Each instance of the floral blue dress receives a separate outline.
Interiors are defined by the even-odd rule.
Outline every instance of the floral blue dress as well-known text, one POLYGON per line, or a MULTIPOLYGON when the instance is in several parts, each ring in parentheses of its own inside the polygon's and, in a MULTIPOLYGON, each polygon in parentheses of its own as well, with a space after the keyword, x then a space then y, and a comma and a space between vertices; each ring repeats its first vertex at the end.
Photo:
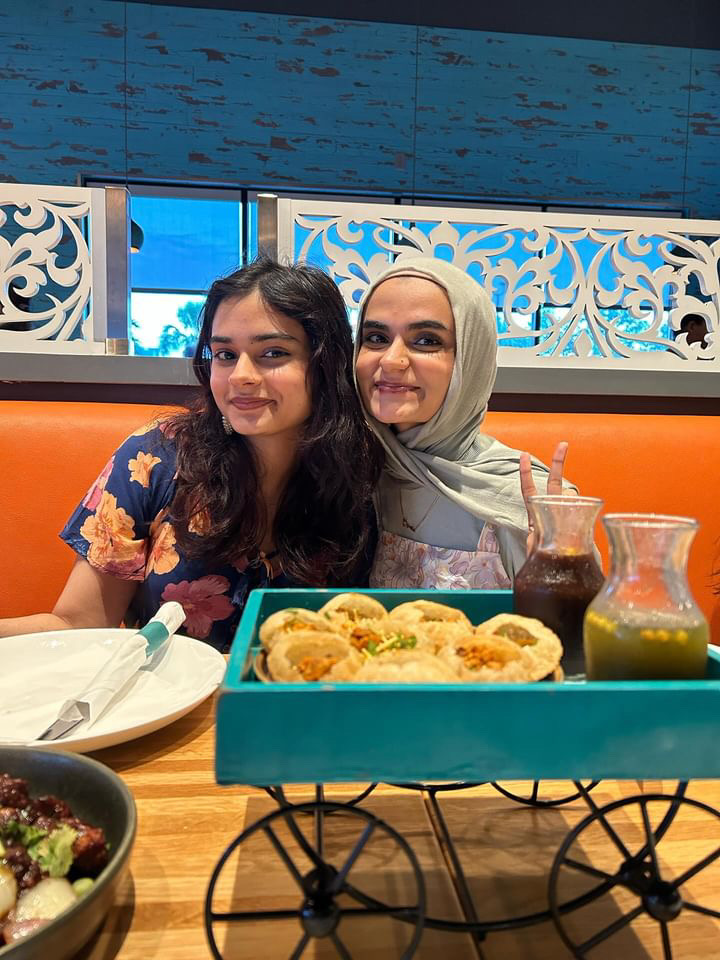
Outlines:
MULTIPOLYGON (((156 421, 140 429, 121 444, 60 533, 61 538, 96 569, 121 579, 138 581, 138 586, 125 617, 127 626, 142 626, 164 602, 174 600, 181 603, 186 613, 183 632, 207 642, 223 652, 229 649, 247 595, 251 589, 262 586, 289 587, 294 585, 283 573, 270 579, 264 565, 249 565, 246 559, 236 565, 218 564, 210 569, 205 561, 186 558, 177 547, 174 529, 168 517, 176 486, 176 447, 163 422, 156 421)), ((202 529, 190 529, 201 536, 202 529)))

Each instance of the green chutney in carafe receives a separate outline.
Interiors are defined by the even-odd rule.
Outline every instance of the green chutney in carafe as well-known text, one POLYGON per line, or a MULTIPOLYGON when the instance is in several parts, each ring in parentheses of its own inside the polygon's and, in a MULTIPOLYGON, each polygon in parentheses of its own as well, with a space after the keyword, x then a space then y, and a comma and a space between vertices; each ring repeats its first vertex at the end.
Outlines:
POLYGON ((699 679, 705 676, 709 632, 707 622, 690 623, 682 619, 674 620, 668 616, 654 618, 650 616, 625 612, 619 619, 615 610, 605 610, 599 605, 586 612, 584 628, 585 659, 588 678, 597 680, 676 679, 699 679))
POLYGON ((688 680, 705 678, 707 666, 708 624, 690 592, 686 572, 689 547, 697 529, 697 522, 690 518, 648 514, 612 514, 602 518, 610 539, 611 567, 607 580, 585 613, 583 634, 587 679, 594 680, 688 680))

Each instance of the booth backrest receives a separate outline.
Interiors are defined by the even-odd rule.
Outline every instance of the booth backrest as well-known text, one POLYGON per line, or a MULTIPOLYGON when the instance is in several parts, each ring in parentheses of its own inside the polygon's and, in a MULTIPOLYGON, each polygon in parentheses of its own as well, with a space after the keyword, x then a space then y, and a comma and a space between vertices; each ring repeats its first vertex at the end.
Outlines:
MULTIPOLYGON (((548 463, 558 440, 570 441, 566 473, 585 494, 603 497, 606 512, 629 511, 677 514, 697 517, 701 527, 690 554, 690 582, 696 598, 713 624, 715 637, 720 639, 720 599, 712 593, 712 571, 720 565, 720 521, 717 504, 720 475, 720 430, 714 417, 606 414, 495 412, 487 415, 485 430, 511 446, 529 450, 548 463)), ((73 554, 56 536, 119 442, 162 410, 148 405, 80 402, 0 401, 0 499, 3 537, 0 547, 0 617, 51 609, 72 564, 73 554)), ((605 557, 606 540, 599 524, 596 539, 605 557)))

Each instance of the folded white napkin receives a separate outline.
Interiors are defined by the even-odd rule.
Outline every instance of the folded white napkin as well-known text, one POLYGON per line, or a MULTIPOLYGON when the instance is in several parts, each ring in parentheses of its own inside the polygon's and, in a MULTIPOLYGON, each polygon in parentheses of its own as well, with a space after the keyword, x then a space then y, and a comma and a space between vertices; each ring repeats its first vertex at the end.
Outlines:
POLYGON ((56 720, 65 702, 76 697, 83 688, 97 676, 100 686, 92 682, 98 693, 97 707, 91 703, 92 718, 96 719, 102 709, 107 706, 115 693, 112 682, 112 670, 117 668, 121 676, 125 674, 120 690, 145 662, 147 642, 144 637, 135 634, 111 647, 96 642, 80 651, 52 659, 52 672, 43 670, 41 664, 34 664, 31 668, 3 677, 5 691, 0 709, 0 742, 27 742, 35 740, 56 720))
MULTIPOLYGON (((167 716, 214 689, 222 678, 224 663, 220 657, 209 658, 203 644, 182 636, 175 636, 168 647, 146 662, 146 640, 134 632, 98 631, 61 631, 55 634, 57 640, 48 647, 48 639, 38 635, 27 639, 27 665, 19 668, 16 661, 3 676, 3 694, 0 700, 0 743, 28 743, 37 739, 58 716, 65 703, 83 693, 83 700, 88 700, 88 685, 92 680, 92 736, 129 729, 157 716, 167 716), (44 646, 33 650, 33 641, 44 646), (115 685, 124 674, 121 686, 115 685)), ((84 722, 77 729, 77 735, 87 732, 89 724, 84 722)))

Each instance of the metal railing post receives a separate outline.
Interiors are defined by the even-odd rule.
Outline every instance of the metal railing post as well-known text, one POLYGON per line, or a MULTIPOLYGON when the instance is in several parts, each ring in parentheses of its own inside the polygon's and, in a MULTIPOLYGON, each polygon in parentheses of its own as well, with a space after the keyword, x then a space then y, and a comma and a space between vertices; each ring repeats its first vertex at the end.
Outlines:
POLYGON ((107 186, 105 191, 106 239, 106 259, 107 267, 106 284, 107 306, 107 326, 106 353, 127 355, 129 351, 130 329, 130 218, 129 193, 124 186, 107 186))
POLYGON ((276 260, 278 256, 278 198, 275 194, 259 193, 257 197, 258 253, 276 260))

